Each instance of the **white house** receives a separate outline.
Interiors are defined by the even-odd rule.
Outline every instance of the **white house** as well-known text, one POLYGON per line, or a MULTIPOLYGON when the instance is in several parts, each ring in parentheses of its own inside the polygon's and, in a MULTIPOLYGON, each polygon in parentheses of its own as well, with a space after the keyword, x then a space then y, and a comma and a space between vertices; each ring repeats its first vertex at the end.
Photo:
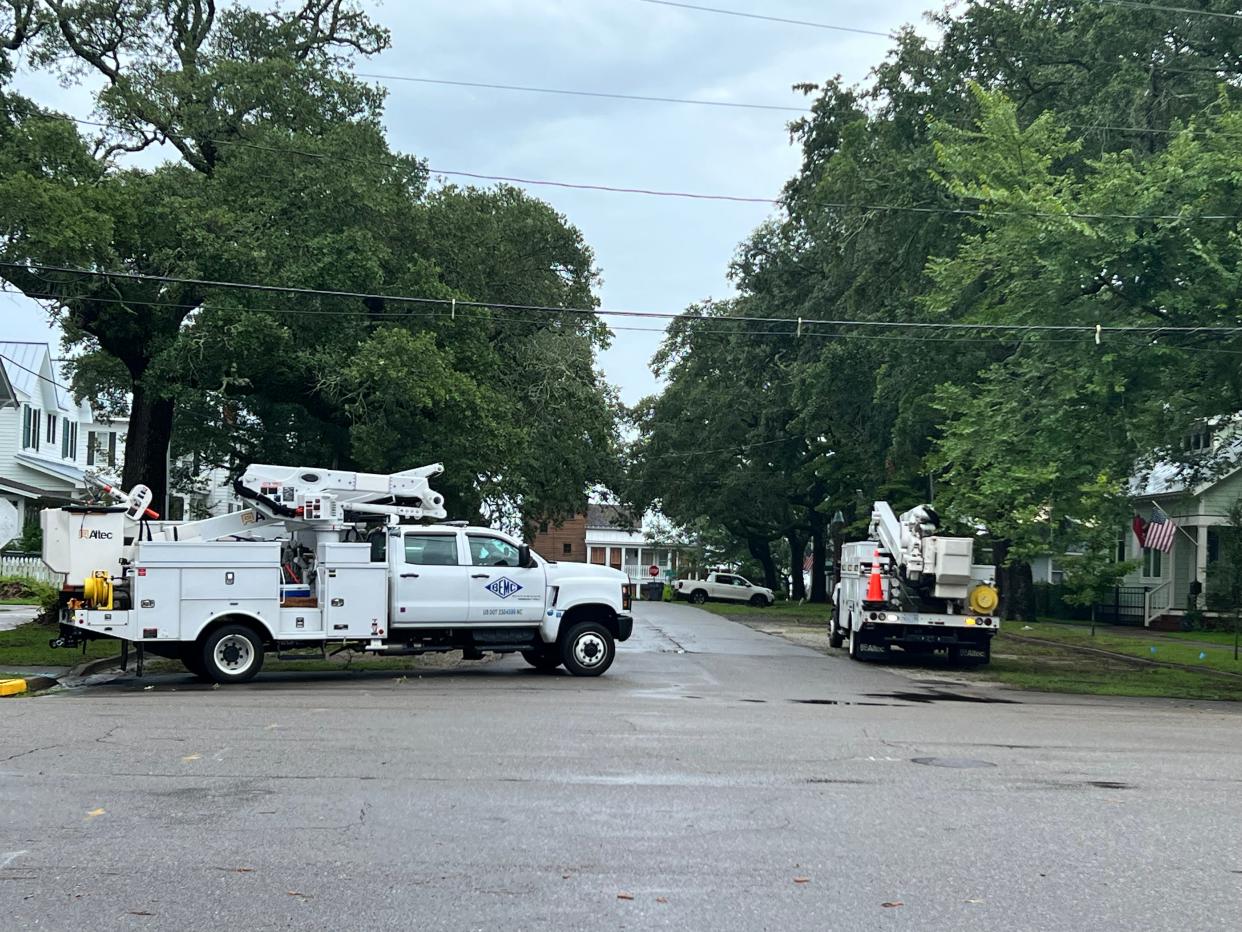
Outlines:
POLYGON ((12 502, 25 522, 29 512, 47 503, 66 502, 80 497, 85 487, 85 470, 94 465, 109 473, 123 447, 123 436, 114 424, 94 419, 89 403, 76 403, 45 343, 0 342, 0 493, 12 502))
POLYGON ((1138 561, 1138 566, 1124 581, 1124 585, 1144 588, 1143 623, 1174 622, 1187 611, 1193 585, 1201 589, 1196 608, 1204 608, 1208 584, 1207 567, 1219 557, 1219 528, 1228 523, 1229 511, 1242 497, 1242 432, 1236 424, 1223 421, 1204 426, 1187 441, 1190 453, 1215 456, 1233 465, 1215 479, 1200 482, 1188 477, 1185 468, 1170 464, 1157 465, 1142 481, 1136 481, 1131 488, 1137 515, 1149 520, 1157 505, 1178 527, 1170 552, 1141 548, 1133 531, 1127 528, 1118 543, 1118 558, 1138 561))
MULTIPOLYGON (((85 491, 87 470, 115 478, 121 474, 126 433, 126 423, 96 416, 88 402, 76 403, 68 387, 68 381, 45 343, 0 342, 0 494, 14 505, 24 526, 40 508, 80 499, 85 491)), ((185 494, 173 493, 170 502, 173 519, 194 513, 217 514, 239 509, 240 501, 231 493, 224 470, 214 470, 196 479, 194 490, 185 494)))

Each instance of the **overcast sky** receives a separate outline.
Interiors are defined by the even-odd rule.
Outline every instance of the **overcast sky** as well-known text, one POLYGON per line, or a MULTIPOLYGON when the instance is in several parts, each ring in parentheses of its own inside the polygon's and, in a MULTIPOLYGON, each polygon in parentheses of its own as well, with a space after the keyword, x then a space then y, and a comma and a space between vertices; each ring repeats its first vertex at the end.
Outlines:
MULTIPOLYGON (((358 66, 358 71, 386 75, 805 107, 791 85, 841 75, 849 82, 862 80, 892 45, 886 38, 678 9, 635 0, 392 0, 371 5, 393 34, 393 49, 358 66)), ((433 169, 702 193, 773 198, 798 166, 798 152, 789 145, 786 123, 797 114, 425 85, 392 80, 387 112, 390 143, 396 149, 428 159, 433 169)), ((735 248, 772 210, 764 205, 674 199, 539 187, 530 189, 566 215, 594 249, 603 280, 600 296, 604 308, 678 312, 697 300, 731 294, 726 272, 735 248)), ((932 1, 695 0, 702 5, 885 32, 908 23, 926 31, 922 13, 932 1)), ((605 373, 630 405, 658 388, 647 364, 658 345, 660 333, 617 331, 613 346, 599 361, 605 373)), ((38 305, 0 294, 2 339, 58 341, 38 305)), ((90 95, 83 89, 63 89, 44 77, 22 73, 16 88, 78 117, 90 116, 90 95)), ((617 327, 635 323, 610 318, 617 327)))

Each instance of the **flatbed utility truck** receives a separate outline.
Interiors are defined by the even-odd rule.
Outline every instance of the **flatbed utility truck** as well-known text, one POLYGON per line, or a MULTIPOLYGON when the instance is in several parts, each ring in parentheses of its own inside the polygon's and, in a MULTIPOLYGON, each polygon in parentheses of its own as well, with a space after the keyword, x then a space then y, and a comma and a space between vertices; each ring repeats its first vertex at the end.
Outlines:
POLYGON ((976 664, 989 662, 991 640, 999 630, 1000 620, 996 615, 999 601, 992 566, 973 564, 974 542, 972 538, 940 536, 938 517, 930 505, 919 506, 897 517, 888 502, 875 502, 867 541, 843 544, 840 581, 835 590, 830 646, 848 645, 849 657, 857 660, 881 657, 893 649, 915 654, 945 652, 952 660, 976 664))
POLYGON ((301 659, 347 648, 387 657, 460 649, 467 659, 480 659, 485 652, 518 653, 540 671, 562 666, 576 676, 599 676, 614 662, 617 644, 632 633, 628 578, 618 570, 589 564, 547 562, 508 534, 459 522, 420 524, 407 522, 446 518, 443 499, 429 484, 443 469, 438 464, 388 475, 253 464, 233 486, 250 508, 200 521, 162 522, 152 519, 149 490, 139 486, 112 505, 75 505, 42 512, 43 562, 67 579, 61 593, 60 636, 52 646, 72 647, 90 639, 111 638, 134 646, 140 674, 145 653, 180 660, 192 673, 219 683, 242 683, 258 673, 268 652, 301 659))

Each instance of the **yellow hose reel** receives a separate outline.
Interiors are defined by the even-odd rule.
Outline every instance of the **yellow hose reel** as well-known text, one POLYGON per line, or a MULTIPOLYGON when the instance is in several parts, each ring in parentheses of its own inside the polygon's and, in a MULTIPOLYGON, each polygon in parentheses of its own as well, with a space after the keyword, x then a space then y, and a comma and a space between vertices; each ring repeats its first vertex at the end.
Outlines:
POLYGON ((84 599, 88 607, 98 610, 112 610, 114 589, 108 571, 99 570, 93 572, 91 576, 85 580, 83 588, 84 599))
POLYGON ((995 612, 999 604, 999 596, 995 587, 982 583, 971 591, 969 597, 969 606, 972 612, 978 615, 991 615, 995 612))

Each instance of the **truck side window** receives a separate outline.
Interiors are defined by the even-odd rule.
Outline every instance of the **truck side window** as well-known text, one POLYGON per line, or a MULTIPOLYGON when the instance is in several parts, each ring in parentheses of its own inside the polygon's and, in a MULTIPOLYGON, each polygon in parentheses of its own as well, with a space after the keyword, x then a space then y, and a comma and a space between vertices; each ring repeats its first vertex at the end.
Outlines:
POLYGON ((470 535, 468 537, 472 563, 475 566, 517 567, 519 564, 517 548, 506 542, 494 537, 470 535))
POLYGON ((457 544, 456 535, 408 534, 404 537, 405 561, 408 564, 430 566, 458 566, 457 544))

